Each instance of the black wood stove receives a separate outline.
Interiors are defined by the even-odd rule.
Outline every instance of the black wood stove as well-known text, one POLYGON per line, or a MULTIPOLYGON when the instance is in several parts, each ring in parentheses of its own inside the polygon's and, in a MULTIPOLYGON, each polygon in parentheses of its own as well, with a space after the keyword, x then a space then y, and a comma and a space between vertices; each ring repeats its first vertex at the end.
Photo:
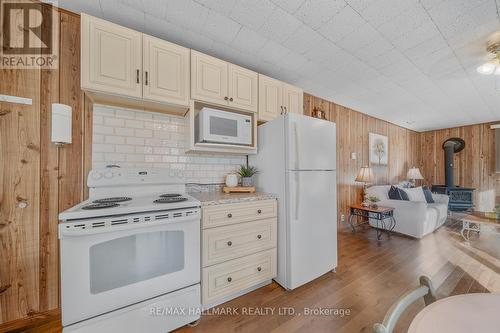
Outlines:
POLYGON ((459 138, 449 138, 443 144, 443 148, 445 155, 445 185, 432 185, 432 192, 441 194, 445 194, 449 196, 449 209, 453 211, 463 211, 471 209, 474 207, 473 200, 473 193, 474 189, 470 188, 466 188, 454 185, 454 154, 462 151, 465 147, 465 143, 463 139, 459 138))

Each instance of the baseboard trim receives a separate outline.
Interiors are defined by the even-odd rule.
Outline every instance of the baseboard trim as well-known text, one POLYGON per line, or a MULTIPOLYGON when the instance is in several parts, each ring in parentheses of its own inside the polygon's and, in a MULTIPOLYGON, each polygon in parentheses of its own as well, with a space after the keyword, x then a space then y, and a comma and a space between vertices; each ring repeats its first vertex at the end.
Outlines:
POLYGON ((48 322, 60 319, 61 314, 60 309, 55 309, 46 311, 35 313, 27 317, 22 318, 1 324, 0 325, 0 332, 14 332, 31 328, 41 325, 48 322))

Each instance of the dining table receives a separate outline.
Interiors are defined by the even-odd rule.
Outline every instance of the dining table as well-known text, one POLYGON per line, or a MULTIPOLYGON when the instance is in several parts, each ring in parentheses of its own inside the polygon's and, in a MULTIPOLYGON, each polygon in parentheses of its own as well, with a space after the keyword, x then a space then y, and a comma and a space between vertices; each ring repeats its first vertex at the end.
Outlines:
POLYGON ((408 333, 500 333, 500 294, 490 293, 472 293, 452 296, 440 299, 429 305, 419 312, 409 326, 408 333))

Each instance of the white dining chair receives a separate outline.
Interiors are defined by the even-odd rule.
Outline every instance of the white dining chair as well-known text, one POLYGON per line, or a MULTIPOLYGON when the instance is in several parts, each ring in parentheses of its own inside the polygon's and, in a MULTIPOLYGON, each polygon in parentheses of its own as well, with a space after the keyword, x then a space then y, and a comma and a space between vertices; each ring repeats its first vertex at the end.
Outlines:
POLYGON ((376 323, 373 327, 373 333, 392 333, 395 326, 401 315, 409 306, 423 296, 425 305, 426 306, 436 301, 435 291, 432 284, 431 280, 425 276, 419 277, 420 287, 414 290, 407 292, 399 298, 397 302, 393 304, 384 317, 382 324, 376 323))

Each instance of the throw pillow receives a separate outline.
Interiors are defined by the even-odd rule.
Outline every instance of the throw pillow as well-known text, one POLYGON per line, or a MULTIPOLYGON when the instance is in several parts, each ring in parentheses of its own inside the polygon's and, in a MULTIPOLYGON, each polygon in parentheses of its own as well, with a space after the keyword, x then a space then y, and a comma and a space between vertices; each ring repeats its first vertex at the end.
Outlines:
POLYGON ((389 199, 396 200, 408 200, 408 197, 404 191, 397 187, 393 186, 392 185, 388 193, 389 199))
POLYGON ((422 188, 424 193, 425 198, 428 204, 429 203, 435 203, 434 199, 433 198, 432 193, 428 187, 427 186, 423 186, 422 188))
POLYGON ((422 187, 418 187, 416 188, 406 189, 404 190, 408 196, 410 201, 419 202, 427 202, 422 187))
POLYGON ((405 191, 406 190, 398 187, 398 189, 400 193, 402 200, 409 201, 410 201, 410 199, 408 195, 405 191))

